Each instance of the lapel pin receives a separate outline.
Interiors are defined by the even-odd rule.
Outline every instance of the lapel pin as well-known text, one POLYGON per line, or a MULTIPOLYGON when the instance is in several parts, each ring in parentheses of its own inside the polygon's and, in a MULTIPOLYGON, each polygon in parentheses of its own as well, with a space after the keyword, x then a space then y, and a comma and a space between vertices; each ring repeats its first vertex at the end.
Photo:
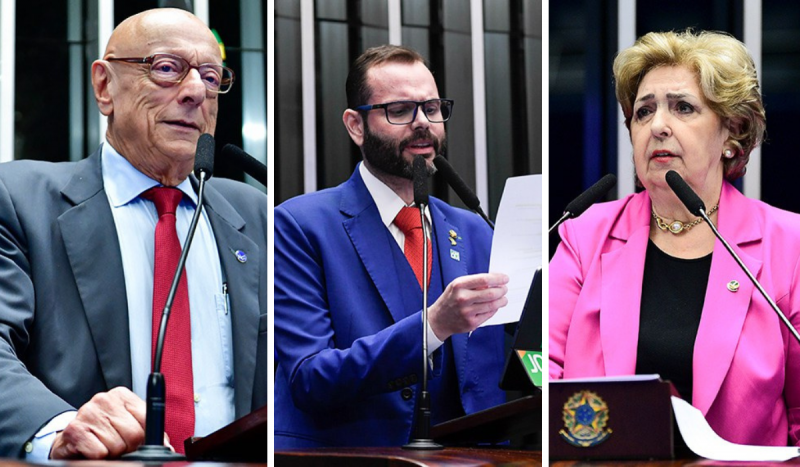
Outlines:
POLYGON ((234 254, 237 260, 241 263, 246 263, 247 261, 247 256, 245 252, 241 250, 237 250, 235 251, 231 250, 234 254))
POLYGON ((736 292, 739 290, 740 284, 735 280, 731 280, 727 285, 728 290, 732 292, 736 292))
POLYGON ((451 244, 451 246, 457 246, 457 240, 461 238, 458 236, 457 232, 451 229, 448 233, 449 237, 448 238, 451 244))
POLYGON ((450 255, 451 259, 458 261, 460 261, 460 253, 457 251, 453 249, 450 249, 450 255))

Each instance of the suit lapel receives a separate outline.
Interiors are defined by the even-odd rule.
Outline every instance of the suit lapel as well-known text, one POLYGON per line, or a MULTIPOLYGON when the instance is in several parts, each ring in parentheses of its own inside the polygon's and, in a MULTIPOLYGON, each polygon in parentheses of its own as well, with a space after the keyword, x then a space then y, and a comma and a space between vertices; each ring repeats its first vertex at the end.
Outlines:
POLYGON ((649 237, 649 201, 644 194, 633 197, 626 217, 620 219, 611 234, 613 240, 624 241, 624 245, 601 256, 602 279, 601 294, 600 334, 606 375, 616 375, 631 374, 635 373, 643 276, 645 254, 649 237))
POLYGON ((348 218, 343 221, 343 225, 361 261, 395 322, 399 321, 408 316, 412 311, 403 306, 403 299, 397 279, 397 275, 394 267, 387 267, 386 258, 387 253, 393 248, 398 248, 382 221, 377 207, 362 180, 357 168, 351 177, 343 186, 340 204, 340 211, 348 218))
MULTIPOLYGON (((436 244, 438 255, 438 261, 442 275, 442 283, 444 288, 457 277, 468 275, 467 265, 470 260, 468 251, 464 249, 464 242, 459 240, 462 235, 461 226, 453 222, 442 212, 438 200, 432 199, 430 206, 431 217, 433 225, 432 239, 436 244), (450 240, 452 230, 456 235, 456 246, 450 240)), ((466 361, 469 333, 452 335, 450 339, 460 387, 464 384, 468 368, 463 368, 466 361)))
POLYGON ((70 181, 62 191, 62 195, 75 205, 59 216, 58 221, 66 251, 83 305, 107 388, 118 386, 132 387, 129 326, 125 284, 119 244, 112 212, 103 188, 100 160, 100 150, 77 164, 75 173, 70 181))
MULTIPOLYGON (((693 405, 706 414, 720 390, 731 365, 753 294, 758 293, 753 285, 722 244, 717 239, 713 252, 708 284, 693 356, 693 405), (740 287, 736 293, 729 291, 727 285, 732 280, 738 281, 740 287)), ((748 255, 739 246, 745 243, 761 242, 762 234, 759 223, 747 220, 747 200, 729 184, 725 183, 721 198, 718 219, 719 229, 754 276, 758 277, 762 266, 761 260, 748 255)))
POLYGON ((443 278, 444 287, 456 278, 467 274, 467 265, 470 261, 469 252, 464 249, 464 242, 460 241, 462 233, 461 226, 451 222, 441 210, 438 200, 432 199, 430 207, 432 223, 434 231, 432 237, 437 245, 439 258, 438 258, 443 278), (456 235, 454 246, 451 241, 451 231, 456 235))
POLYGON ((649 234, 648 228, 644 227, 637 230, 629 239, 625 246, 614 251, 602 255, 602 278, 600 330, 606 376, 631 374, 635 372, 638 341, 643 275, 643 265, 649 234))
POLYGON ((246 223, 238 213, 213 186, 207 184, 205 195, 206 212, 214 232, 223 273, 229 287, 233 336, 235 392, 235 406, 237 418, 250 412, 254 383, 259 327, 260 311, 258 293, 260 281, 267 279, 260 276, 259 259, 264 252, 260 252, 258 245, 241 232, 246 223), (244 252, 250 260, 240 262, 236 255, 237 250, 244 252))

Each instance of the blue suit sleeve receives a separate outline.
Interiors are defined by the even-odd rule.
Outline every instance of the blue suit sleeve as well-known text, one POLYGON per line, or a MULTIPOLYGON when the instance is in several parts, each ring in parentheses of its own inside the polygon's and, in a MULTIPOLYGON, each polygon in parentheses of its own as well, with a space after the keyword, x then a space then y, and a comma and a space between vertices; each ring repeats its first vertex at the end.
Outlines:
MULTIPOLYGON (((334 235, 318 225, 303 228, 289 210, 278 206, 275 210, 275 346, 280 364, 279 371, 285 371, 295 405, 303 411, 318 412, 337 409, 376 394, 390 392, 421 380, 422 362, 422 319, 419 311, 384 328, 376 324, 375 333, 362 336, 342 345, 336 333, 347 333, 348 329, 339 330, 336 326, 354 326, 333 318, 330 303, 333 294, 360 295, 354 290, 335 290, 330 278, 326 277, 327 264, 338 252, 329 250, 323 255, 318 236, 334 235)), ((373 320, 376 312, 368 300, 353 300, 352 307, 364 306, 363 310, 355 309, 346 311, 360 320, 373 320)), ((353 277, 359 273, 350 271, 353 277)))

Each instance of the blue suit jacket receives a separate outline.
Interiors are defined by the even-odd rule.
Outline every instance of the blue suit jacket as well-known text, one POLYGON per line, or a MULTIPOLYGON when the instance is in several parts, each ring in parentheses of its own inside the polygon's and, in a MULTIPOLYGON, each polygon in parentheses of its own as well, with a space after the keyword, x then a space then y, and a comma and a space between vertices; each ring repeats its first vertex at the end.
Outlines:
MULTIPOLYGON (((99 151, 79 162, 57 163, 18 161, 0 165, 0 457, 22 456, 23 445, 41 426, 57 414, 83 405, 95 394, 119 386, 132 387, 126 291, 118 239, 109 202, 104 192, 99 151)), ((267 197, 251 187, 231 180, 211 179, 206 189, 205 206, 217 243, 222 269, 229 283, 233 337, 235 404, 237 418, 267 403, 267 254, 267 197), (240 249, 248 253, 248 262, 240 263, 232 252, 240 249)))
MULTIPOLYGON (((357 170, 348 181, 338 187, 295 198, 275 208, 275 345, 279 362, 275 386, 275 449, 308 446, 356 446, 397 445, 408 442, 414 417, 414 408, 422 376, 422 348, 421 291, 399 247, 381 220, 377 208, 357 170)), ((492 326, 467 334, 453 335, 448 344, 433 354, 436 371, 428 376, 435 380, 445 364, 453 365, 457 377, 458 397, 464 412, 470 413, 504 403, 505 395, 497 388, 503 361, 503 327, 492 326)), ((431 197, 430 209, 434 227, 434 273, 444 286, 460 276, 487 271, 492 233, 479 217, 431 197), (459 235, 455 247, 450 243, 450 230, 459 235)), ((431 305, 439 296, 428 296, 431 305)))

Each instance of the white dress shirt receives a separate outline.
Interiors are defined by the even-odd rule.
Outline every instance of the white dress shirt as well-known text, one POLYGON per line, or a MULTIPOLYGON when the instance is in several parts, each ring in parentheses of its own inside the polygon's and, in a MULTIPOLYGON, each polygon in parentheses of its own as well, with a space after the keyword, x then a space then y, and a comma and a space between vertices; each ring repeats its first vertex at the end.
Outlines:
MULTIPOLYGON (((405 234, 394 223, 395 218, 402 208, 407 206, 403 200, 389 187, 371 173, 363 163, 359 163, 359 172, 366 187, 377 207, 379 211, 382 221, 397 242, 401 250, 404 251, 405 234)), ((428 338, 428 356, 434 353, 443 343, 432 330, 429 323, 426 323, 426 330, 428 338)), ((426 205, 425 214, 426 225, 429 240, 432 222, 429 209, 426 205)))

